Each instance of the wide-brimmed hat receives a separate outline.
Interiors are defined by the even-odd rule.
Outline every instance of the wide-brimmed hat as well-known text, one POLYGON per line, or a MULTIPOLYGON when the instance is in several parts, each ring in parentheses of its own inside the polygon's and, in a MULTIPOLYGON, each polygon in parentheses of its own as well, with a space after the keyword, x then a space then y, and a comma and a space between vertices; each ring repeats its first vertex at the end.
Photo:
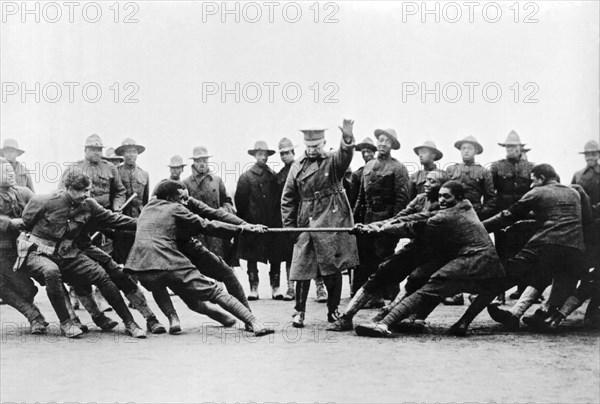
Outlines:
POLYGON ((434 161, 438 161, 439 160, 443 157, 443 153, 439 150, 434 142, 430 140, 427 140, 420 145, 414 148, 413 149, 416 155, 421 148, 426 148, 432 150, 435 154, 434 161))
POLYGON ((278 148, 280 153, 289 151, 294 150, 297 146, 293 144, 291 140, 285 137, 280 140, 278 144, 278 148))
POLYGON ((8 148, 11 148, 16 150, 18 156, 22 155, 26 151, 19 149, 17 141, 13 139, 8 138, 3 141, 2 145, 2 149, 0 149, 0 156, 4 156, 4 150, 8 148))
POLYGON ((104 148, 102 140, 99 135, 95 134, 92 134, 86 138, 86 142, 84 147, 93 147, 104 148))
POLYGON ((212 155, 208 155, 207 148, 203 146, 195 146, 193 150, 193 156, 189 158, 191 159, 195 159, 212 157, 212 155))
POLYGON ((599 145, 599 143, 593 140, 589 140, 584 146, 584 150, 583 152, 579 152, 579 154, 591 153, 596 152, 600 152, 599 145))
POLYGON ((137 151, 139 155, 145 151, 145 147, 141 145, 137 144, 137 142, 131 138, 127 137, 129 138, 124 139, 121 145, 122 146, 117 147, 115 151, 115 155, 122 156, 125 151, 128 147, 134 147, 138 150, 137 151))
POLYGON ((374 141, 370 138, 368 137, 364 139, 359 143, 355 145, 357 146, 354 148, 358 151, 362 151, 363 149, 367 149, 371 150, 374 152, 378 151, 376 145, 375 147, 374 141))
POLYGON ((521 146, 522 153, 523 152, 527 152, 531 150, 531 149, 524 148, 525 144, 521 142, 521 140, 518 134, 513 130, 511 130, 507 136, 507 137, 504 143, 499 143, 497 144, 503 147, 510 146, 517 146, 515 145, 521 146))
POLYGON ((266 151, 269 156, 275 154, 275 150, 269 149, 269 148, 266 141, 260 140, 255 142, 254 147, 254 148, 247 151, 250 155, 254 156, 255 153, 259 151, 266 151))
POLYGON ((476 150, 476 154, 480 154, 483 152, 483 148, 481 144, 479 143, 475 137, 471 136, 468 136, 456 142, 455 143, 454 145, 459 151, 464 143, 469 143, 473 144, 476 150))
POLYGON ((310 128, 308 129, 304 129, 300 130, 304 135, 304 141, 306 146, 314 146, 318 144, 323 141, 325 137, 324 133, 326 129, 314 128, 310 128))
POLYGON ((115 154, 115 149, 113 148, 109 148, 105 150, 104 154, 103 159, 113 163, 119 163, 124 161, 124 157, 115 154))
POLYGON ((178 167, 182 167, 187 165, 185 163, 184 165, 183 158, 179 155, 175 155, 171 157, 170 162, 168 166, 169 167, 173 168, 178 167))
POLYGON ((385 135, 392 140, 392 149, 396 150, 400 149, 401 145, 399 141, 398 140, 396 132, 394 129, 388 128, 390 129, 376 129, 374 132, 376 138, 379 138, 380 135, 385 135))

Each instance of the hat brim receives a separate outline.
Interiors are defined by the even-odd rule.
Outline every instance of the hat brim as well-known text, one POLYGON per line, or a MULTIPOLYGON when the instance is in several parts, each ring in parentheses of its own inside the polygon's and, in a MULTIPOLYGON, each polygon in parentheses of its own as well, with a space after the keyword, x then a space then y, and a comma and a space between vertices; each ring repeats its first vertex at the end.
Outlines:
POLYGON ((167 165, 167 167, 172 168, 184 167, 188 165, 184 164, 180 164, 182 165, 167 165))
POLYGON ((524 146, 527 144, 521 143, 498 143, 498 145, 502 147, 511 146, 524 146))
POLYGON ((294 146, 288 147, 283 148, 279 149, 279 153, 287 152, 295 150, 297 147, 295 144, 294 146))
POLYGON ((196 156, 191 157, 188 159, 196 160, 194 159, 206 158, 214 157, 211 155, 198 155, 196 156))
POLYGON ((469 143, 474 145, 476 150, 476 155, 478 155, 482 153, 483 151, 483 147, 478 142, 459 140, 461 141, 457 141, 454 145, 456 149, 460 150, 463 144, 465 143, 469 143))
POLYGON ((145 151, 145 147, 140 145, 124 145, 117 147, 115 150, 115 154, 119 156, 122 156, 126 149, 130 147, 135 147, 137 150, 138 154, 140 154, 144 152, 145 151))
POLYGON ((315 140, 305 140, 304 142, 305 146, 316 146, 325 141, 324 137, 323 139, 315 140))
POLYGON ((269 156, 270 156, 276 153, 274 150, 267 149, 269 150, 261 149, 250 149, 249 151, 248 149, 248 154, 252 156, 254 156, 256 152, 261 151, 266 151, 268 155, 269 156))
POLYGON ((577 153, 580 154, 592 153, 596 153, 600 152, 600 149, 595 149, 597 150, 589 150, 577 153))
POLYGON ((369 149, 375 152, 377 151, 377 147, 373 144, 367 143, 360 143, 355 146, 356 151, 361 151, 364 149, 369 149))
POLYGON ((387 136, 391 141, 392 139, 392 150, 396 150, 400 149, 401 145, 397 138, 396 138, 388 132, 385 130, 381 129, 377 129, 373 132, 377 139, 380 135, 384 135, 387 136))
POLYGON ((25 153, 26 152, 22 150, 17 148, 9 147, 5 147, 1 149, 0 150, 0 156, 4 157, 4 150, 9 148, 13 149, 17 151, 17 156, 19 156, 25 153))
POLYGON ((112 163, 115 162, 123 162, 124 160, 124 158, 120 157, 102 157, 102 159, 112 163))
POLYGON ((418 154, 418 150, 422 148, 426 148, 435 152, 436 156, 434 157, 434 161, 438 161, 439 160, 443 157, 443 153, 439 150, 436 148, 435 148, 428 146, 422 145, 414 148, 413 149, 413 150, 417 156, 418 154))

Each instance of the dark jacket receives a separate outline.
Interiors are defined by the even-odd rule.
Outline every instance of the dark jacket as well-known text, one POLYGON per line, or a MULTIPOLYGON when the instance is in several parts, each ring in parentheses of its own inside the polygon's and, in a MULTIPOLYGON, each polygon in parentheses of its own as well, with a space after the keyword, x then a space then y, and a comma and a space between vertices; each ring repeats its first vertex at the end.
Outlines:
MULTIPOLYGON (((228 195, 224 183, 220 177, 210 172, 201 174, 192 165, 192 175, 182 181, 186 186, 191 196, 203 202, 212 208, 217 209, 222 209, 227 212, 235 214, 232 200, 228 195)), ((200 235, 199 240, 213 253, 221 257, 229 257, 231 246, 229 239, 226 240, 218 237, 213 237, 206 235, 200 235)))
POLYGON ((136 230, 136 220, 127 216, 113 212, 104 208, 94 199, 88 197, 80 206, 74 203, 66 191, 62 190, 50 195, 35 195, 26 206, 23 212, 23 221, 25 226, 33 235, 50 241, 73 240, 77 239, 88 223, 93 222, 95 226, 129 230, 136 230))
MULTIPOLYGON (((126 199, 126 191, 121 181, 117 166, 102 159, 99 163, 92 163, 85 159, 77 162, 67 167, 67 171, 71 168, 77 168, 89 176, 92 184, 91 195, 103 208, 115 211, 119 210, 126 199)), ((61 187, 64 187, 61 180, 61 187)))
POLYGON ((118 169, 121 180, 126 190, 126 199, 129 199, 134 192, 138 195, 123 209, 123 213, 131 217, 138 217, 142 208, 149 202, 149 174, 138 166, 137 165, 132 167, 125 165, 120 165, 118 169))
POLYGON ((505 277, 505 273, 495 249, 486 229, 478 218, 469 200, 463 200, 451 208, 440 210, 433 216, 425 222, 405 222, 393 226, 403 235, 424 240, 430 244, 431 249, 449 261, 434 275, 441 278, 469 280, 501 279, 505 277))
POLYGON ((19 229, 11 225, 10 219, 21 218, 23 210, 33 195, 32 191, 27 188, 19 186, 5 188, 0 188, 0 254, 3 260, 8 251, 13 252, 16 248, 15 241, 19 234, 19 229))
MULTIPOLYGON (((326 153, 315 161, 310 161, 306 156, 293 164, 284 187, 281 204, 281 210, 284 227, 352 227, 354 223, 348 200, 341 183, 343 176, 350 164, 354 153, 354 143, 347 144, 342 140, 339 149, 333 153, 326 153)), ((294 247, 291 271, 291 280, 308 280, 317 277, 317 267, 322 275, 334 274, 343 270, 355 267, 358 263, 357 245, 355 236, 344 232, 327 233, 323 232, 312 233, 304 232, 299 235, 294 247)))
MULTIPOLYGON (((276 239, 276 256, 274 257, 274 261, 285 262, 291 262, 293 254, 294 243, 296 238, 294 234, 280 234, 276 239)), ((278 227, 282 227, 281 208, 281 200, 285 184, 293 163, 286 165, 276 174, 278 189, 278 216, 280 221, 278 227)))
POLYGON ((493 163, 490 170, 491 172, 496 194, 496 209, 500 211, 508 208, 530 190, 531 180, 531 173, 534 163, 529 162, 523 155, 517 160, 502 159, 493 163))
POLYGON ((477 163, 467 164, 463 163, 455 164, 447 168, 447 172, 450 180, 456 180, 463 184, 465 191, 465 198, 469 200, 478 216, 482 220, 489 217, 495 213, 495 198, 496 198, 493 180, 490 171, 477 163))
POLYGON ((576 172, 573 177, 571 183, 573 184, 577 184, 583 187, 590 199, 595 219, 600 217, 600 164, 597 164, 592 167, 587 167, 576 172))
MULTIPOLYGON (((239 178, 234 199, 239 217, 249 223, 266 225, 268 227, 280 227, 279 192, 275 173, 266 165, 255 164, 239 178)), ((248 261, 259 261, 263 262, 272 261, 274 257, 274 234, 243 234, 239 236, 237 256, 248 261)))
POLYGON ((191 262, 181 251, 179 247, 200 233, 207 233, 221 236, 225 233, 231 234, 237 232, 237 226, 219 222, 214 222, 200 218, 183 205, 165 200, 152 199, 143 209, 138 220, 138 226, 136 232, 135 241, 126 263, 126 268, 132 271, 169 270, 192 269, 196 267, 191 262))
POLYGON ((358 199, 354 211, 354 221, 366 224, 390 218, 406 207, 409 201, 409 183, 408 172, 405 166, 394 158, 391 157, 385 160, 375 159, 370 161, 366 164, 364 169, 358 199))
POLYGON ((577 191, 567 186, 554 182, 533 188, 518 201, 507 209, 484 221, 485 228, 490 232, 502 229, 520 219, 529 219, 529 212, 533 212, 537 225, 537 230, 524 248, 536 249, 541 246, 550 244, 574 248, 584 251, 584 244, 582 226, 582 220, 581 197, 577 191))

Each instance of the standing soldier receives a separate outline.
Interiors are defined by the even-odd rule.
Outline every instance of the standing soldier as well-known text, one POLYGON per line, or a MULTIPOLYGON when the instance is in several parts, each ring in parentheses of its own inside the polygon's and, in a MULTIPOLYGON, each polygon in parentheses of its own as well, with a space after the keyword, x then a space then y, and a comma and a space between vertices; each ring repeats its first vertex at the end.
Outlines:
POLYGON ((439 171, 436 167, 435 162, 439 160, 443 157, 443 153, 438 149, 433 141, 427 140, 422 145, 418 146, 413 149, 415 153, 418 157, 423 168, 410 176, 410 199, 413 200, 418 195, 424 193, 427 174, 432 171, 439 171))
MULTIPOLYGON (((354 209, 356 202, 358 198, 360 187, 362 181, 363 171, 365 166, 362 166, 355 171, 351 175, 351 190, 348 196, 351 208, 354 209)), ((361 152, 363 160, 365 164, 374 159, 377 148, 371 138, 367 137, 362 142, 357 144, 355 150, 361 152)))
MULTIPOLYGON (((103 208, 117 212, 120 211, 122 205, 126 199, 126 191, 122 183, 116 166, 102 158, 102 149, 104 148, 102 140, 97 134, 92 134, 86 140, 84 148, 84 159, 76 162, 67 167, 61 181, 61 188, 64 187, 63 181, 66 174, 73 169, 78 169, 88 176, 91 182, 91 190, 90 194, 103 208)), ((98 239, 99 247, 108 254, 112 254, 113 246, 113 241, 103 235, 98 239)), ((103 309, 111 310, 103 297, 98 292, 95 297, 99 306, 103 309)), ((86 307, 86 310, 96 311, 93 307, 86 307)))
MULTIPOLYGON (((504 143, 497 143, 501 146, 506 148, 506 158, 493 163, 491 167, 492 176, 496 193, 496 209, 500 211, 506 210, 520 199, 525 193, 529 192, 531 183, 531 170, 535 164, 528 161, 524 154, 531 149, 526 149, 519 136, 513 129, 508 135, 504 143)), ((494 233, 496 249, 503 265, 506 266, 508 260, 521 250, 533 234, 534 229, 528 229, 525 224, 494 233)), ((519 286, 519 290, 509 297, 518 299, 523 290, 523 286, 519 286)), ((500 303, 505 303, 505 296, 503 292, 498 298, 500 303)))
POLYGON ((4 157, 12 166, 14 170, 16 185, 29 188, 34 193, 34 189, 33 182, 30 175, 23 164, 17 161, 16 158, 24 153, 24 150, 19 149, 18 144, 16 140, 7 138, 4 141, 0 150, 0 157, 4 157))
POLYGON ((183 158, 179 155, 173 155, 175 156, 171 157, 170 162, 168 166, 170 170, 170 175, 169 179, 176 181, 180 181, 180 178, 186 164, 183 163, 183 158))
MULTIPOLYGON (((247 171, 240 176, 235 194, 235 204, 240 218, 249 223, 262 224, 268 227, 279 227, 280 218, 277 183, 276 175, 267 165, 268 158, 276 152, 269 149, 266 141, 257 141, 252 149, 248 150, 248 154, 254 156, 256 163, 247 171)), ((276 300, 283 300, 283 294, 279 291, 280 281, 280 269, 281 263, 276 256, 275 234, 241 234, 239 238, 238 257, 247 261, 247 270, 250 286, 250 293, 247 300, 259 300, 258 288, 259 282, 258 261, 270 264, 270 280, 272 291, 272 298, 276 300)))
MULTIPOLYGON (((384 220, 394 217, 400 211, 405 208, 409 201, 409 180, 407 168, 400 162, 391 156, 391 150, 400 150, 400 144, 394 129, 378 129, 374 131, 377 142, 377 158, 368 162, 364 168, 358 199, 354 211, 355 222, 367 224, 384 220)), ((392 234, 380 234, 376 236, 362 235, 357 238, 358 243, 360 263, 355 272, 352 288, 353 292, 358 291, 383 260, 393 254, 399 238, 392 234)), ((392 301, 399 291, 399 285, 390 285, 390 298, 392 301)), ((384 306, 383 298, 379 297, 373 304, 379 308, 384 306)))
POLYGON ((122 183, 116 166, 102 159, 102 150, 104 147, 101 139, 97 134, 93 134, 86 139, 84 148, 85 158, 70 165, 66 169, 67 173, 72 169, 79 169, 89 177, 92 184, 91 195, 103 208, 118 212, 126 199, 126 191, 122 183))
MULTIPOLYGON (((295 147, 290 139, 284 137, 280 140, 278 145, 280 157, 285 166, 276 174, 278 189, 278 216, 281 222, 281 198, 288 174, 295 160, 295 147)), ((287 290, 283 297, 283 300, 290 301, 295 299, 294 282, 290 280, 290 271, 293 252, 293 238, 280 237, 278 241, 277 251, 282 262, 285 262, 286 267, 287 285, 287 290)))
POLYGON ((600 166, 599 162, 600 154, 600 150, 598 142, 591 140, 584 145, 584 151, 579 153, 584 155, 586 163, 585 168, 575 173, 571 182, 573 184, 577 184, 583 187, 583 188, 590 198, 590 202, 592 206, 593 217, 597 219, 600 217, 600 166))
MULTIPOLYGON (((229 213, 236 213, 232 200, 227 193, 224 183, 219 176, 211 172, 208 163, 208 159, 213 156, 208 154, 206 147, 202 146, 198 146, 193 149, 193 155, 190 159, 194 161, 191 167, 192 173, 189 177, 183 180, 189 192, 190 196, 203 202, 214 209, 222 209, 229 213)), ((198 238, 211 252, 223 258, 230 266, 232 262, 232 245, 231 240, 227 240, 220 238, 201 234, 198 238)))
MULTIPOLYGON (((475 212, 481 221, 495 214, 495 194, 494 185, 491 173, 488 169, 475 162, 475 156, 483 153, 483 148, 473 135, 460 140, 453 145, 461 152, 462 158, 462 163, 451 165, 447 169, 449 179, 460 182, 464 186, 465 196, 471 203, 475 212)), ((443 304, 450 305, 463 305, 464 301, 462 293, 445 299, 443 304)))
MULTIPOLYGON (((124 164, 118 167, 118 171, 122 182, 126 190, 126 198, 129 199, 134 193, 137 194, 122 211, 125 215, 135 218, 139 217, 142 209, 148 202, 149 198, 149 174, 141 168, 136 163, 138 155, 145 151, 145 147, 136 143, 136 141, 130 138, 126 138, 122 143, 123 144, 115 149, 115 155, 124 157, 124 164)), ((129 237, 126 235, 115 234, 116 244, 113 255, 114 258, 117 263, 124 264, 134 241, 134 237, 129 237)))
MULTIPOLYGON (((334 153, 325 153, 324 129, 312 130, 303 130, 307 154, 299 161, 294 163, 287 178, 282 197, 281 206, 283 224, 285 228, 308 227, 314 228, 333 227, 353 227, 353 221, 349 203, 342 185, 342 179, 352 160, 354 151, 353 120, 343 120, 341 147, 334 153)), ((358 262, 355 237, 349 233, 331 232, 303 232, 298 235, 294 248, 291 271, 291 279, 296 281, 296 312, 293 317, 293 327, 303 327, 310 280, 321 274, 328 291, 328 322, 335 322, 339 315, 337 309, 340 301, 342 284, 342 271, 356 266, 358 262)))
POLYGON ((27 188, 16 185, 14 169, 7 160, 0 158, 0 257, 0 297, 3 302, 13 307, 26 317, 30 323, 30 333, 35 334, 42 334, 46 332, 46 321, 34 302, 37 289, 29 277, 20 271, 15 272, 12 267, 17 259, 16 239, 23 226, 21 217, 23 209, 33 195, 32 191, 27 188))

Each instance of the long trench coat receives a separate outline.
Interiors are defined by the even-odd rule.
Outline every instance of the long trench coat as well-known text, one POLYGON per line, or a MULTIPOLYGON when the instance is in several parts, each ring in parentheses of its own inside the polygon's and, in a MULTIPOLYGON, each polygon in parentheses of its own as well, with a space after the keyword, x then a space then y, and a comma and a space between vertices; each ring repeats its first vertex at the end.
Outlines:
MULTIPOLYGON (((342 140, 340 147, 336 152, 324 154, 314 161, 310 161, 306 156, 293 164, 284 187, 281 204, 283 226, 287 228, 302 227, 318 228, 327 227, 352 227, 354 223, 348 199, 342 184, 342 178, 350 164, 354 153, 354 139, 349 145, 342 140)), ((318 232, 312 233, 304 232, 299 235, 294 247, 290 280, 311 280, 319 273, 326 276, 354 267, 359 263, 355 236, 345 232, 318 232)))
MULTIPOLYGON (((278 197, 279 197, 276 175, 268 166, 255 164, 239 178, 234 199, 239 217, 248 223, 261 224, 271 227, 280 227, 281 222, 278 197)), ((237 254, 238 258, 258 262, 276 261, 275 251, 277 234, 248 234, 239 235, 237 254)))

